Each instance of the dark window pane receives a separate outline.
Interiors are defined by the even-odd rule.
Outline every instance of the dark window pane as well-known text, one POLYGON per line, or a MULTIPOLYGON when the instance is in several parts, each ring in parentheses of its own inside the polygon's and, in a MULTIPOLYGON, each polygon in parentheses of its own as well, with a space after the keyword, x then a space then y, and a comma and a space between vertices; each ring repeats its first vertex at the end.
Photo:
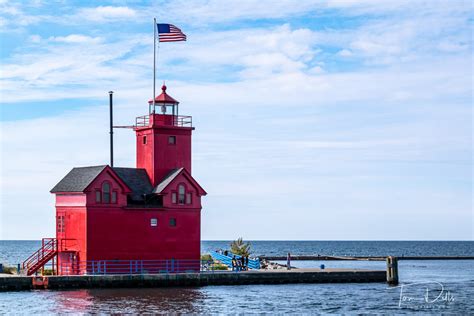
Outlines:
POLYGON ((172 203, 175 204, 177 203, 177 196, 175 192, 173 192, 172 195, 172 203))
POLYGON ((169 223, 169 224, 171 227, 175 227, 176 225, 176 219, 174 218, 170 218, 169 223))
POLYGON ((57 231, 61 233, 65 231, 65 220, 64 216, 61 216, 61 215, 57 217, 57 231))
POLYGON ((96 202, 99 203, 101 202, 101 193, 100 191, 96 191, 96 202))
POLYGON ((113 203, 117 203, 117 192, 115 191, 113 191, 112 194, 111 202, 113 203))
POLYGON ((168 139, 168 143, 173 145, 176 144, 176 136, 169 136, 168 139))
POLYGON ((184 204, 185 202, 185 189, 184 185, 179 185, 178 188, 178 203, 180 204, 184 204))
POLYGON ((105 203, 110 203, 110 186, 108 182, 104 182, 102 186, 102 202, 105 203))

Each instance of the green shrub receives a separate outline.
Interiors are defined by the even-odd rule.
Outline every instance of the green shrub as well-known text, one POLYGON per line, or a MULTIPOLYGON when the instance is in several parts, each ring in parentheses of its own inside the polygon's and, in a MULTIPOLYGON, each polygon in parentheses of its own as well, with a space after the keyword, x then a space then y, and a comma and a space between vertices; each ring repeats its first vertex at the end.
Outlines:
POLYGON ((53 270, 51 269, 44 269, 42 274, 43 276, 48 275, 54 275, 53 272, 53 270))
POLYGON ((213 260, 210 254, 202 254, 201 256, 201 260, 208 261, 213 261, 213 260))
POLYGON ((212 265, 211 270, 228 270, 228 266, 224 264, 218 263, 216 263, 212 265))
POLYGON ((230 246, 231 248, 231 252, 238 255, 243 256, 249 256, 251 252, 251 246, 249 242, 244 242, 242 238, 243 237, 241 237, 236 240, 231 242, 230 246))
POLYGON ((3 266, 3 273, 8 274, 18 274, 17 268, 15 267, 3 266))

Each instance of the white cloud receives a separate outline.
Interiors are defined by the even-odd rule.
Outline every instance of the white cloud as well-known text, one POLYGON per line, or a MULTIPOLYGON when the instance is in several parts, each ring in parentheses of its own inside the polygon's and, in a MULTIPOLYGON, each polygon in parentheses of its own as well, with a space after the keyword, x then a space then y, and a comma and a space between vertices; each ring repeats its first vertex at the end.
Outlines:
POLYGON ((92 8, 85 8, 81 9, 77 12, 76 17, 81 18, 92 21, 99 22, 128 19, 133 18, 137 16, 136 10, 123 6, 119 7, 109 6, 99 6, 92 8))
POLYGON ((313 67, 308 70, 308 74, 319 74, 324 73, 324 69, 322 68, 323 67, 318 65, 313 67))
POLYGON ((316 8, 321 8, 324 4, 312 1, 300 0, 296 6, 294 1, 288 0, 273 1, 269 0, 253 0, 231 1, 208 0, 190 1, 179 0, 166 3, 164 7, 160 4, 157 4, 152 12, 164 12, 160 18, 165 18, 175 21, 179 21, 189 23, 195 25, 205 25, 207 24, 238 20, 249 20, 262 18, 267 19, 271 19, 295 16, 316 12, 316 8))
POLYGON ((472 43, 470 44, 465 42, 461 42, 454 40, 447 40, 440 42, 438 45, 438 49, 441 51, 451 53, 457 53, 469 51, 469 49, 472 49, 472 43))
POLYGON ((378 15, 389 14, 403 17, 407 15, 429 15, 434 14, 438 15, 453 16, 453 14, 464 14, 469 12, 471 2, 467 0, 452 1, 436 0, 429 1, 419 0, 408 1, 390 0, 381 1, 375 0, 328 0, 326 3, 327 8, 339 9, 341 13, 349 15, 378 15))
POLYGON ((50 37, 48 40, 55 42, 72 43, 96 43, 100 42, 104 39, 100 37, 92 37, 80 34, 73 34, 66 36, 62 36, 50 37))
POLYGON ((41 36, 37 35, 30 35, 29 37, 29 41, 33 43, 37 43, 41 42, 42 39, 41 36))
MULTIPOLYGON (((159 75, 163 76, 184 71, 194 74, 230 66, 236 68, 235 73, 239 73, 238 81, 224 84, 206 84, 200 88, 214 94, 213 88, 218 87, 220 97, 233 103, 232 89, 244 89, 262 104, 272 104, 279 100, 294 100, 295 96, 306 94, 307 98, 319 104, 349 100, 383 99, 392 102, 416 98, 422 100, 442 98, 455 93, 468 94, 470 88, 462 83, 470 74, 463 64, 470 60, 470 55, 452 56, 439 58, 423 51, 415 58, 403 42, 414 36, 412 31, 399 32, 395 40, 386 33, 394 30, 377 31, 378 23, 355 30, 351 44, 357 57, 365 56, 370 63, 386 63, 388 68, 350 72, 324 71, 321 60, 323 53, 316 45, 323 45, 321 31, 315 32, 305 29, 293 29, 288 25, 266 29, 249 29, 218 32, 208 32, 204 35, 196 34, 190 42, 180 46, 168 45, 160 48, 159 63, 159 75), (429 87, 434 85, 443 86, 433 93, 429 87), (176 66, 169 66, 175 60, 185 61, 176 66), (397 61, 396 67, 390 67, 391 62, 397 61), (404 80, 399 79, 400 72, 404 73, 404 80), (354 85, 347 85, 347 81, 352 81, 354 85), (290 89, 286 92, 282 86, 290 89)), ((96 97, 102 95, 103 86, 124 90, 124 95, 137 96, 136 91, 144 91, 149 85, 152 56, 149 47, 150 37, 145 34, 124 36, 111 42, 101 42, 100 38, 74 34, 61 37, 52 37, 51 41, 61 41, 64 46, 43 45, 41 50, 31 49, 14 57, 10 63, 2 66, 2 87, 6 102, 23 102, 29 100, 43 100, 81 96, 86 97, 96 97), (19 92, 29 90, 27 95, 19 92)), ((330 30, 328 34, 334 39, 334 31, 330 30)), ((343 34, 344 41, 340 45, 348 45, 345 41, 347 37, 343 34)), ((406 29, 408 24, 402 24, 401 28, 406 29)), ((177 80, 186 80, 184 75, 177 80)))
POLYGON ((353 54, 350 50, 346 49, 344 49, 340 50, 337 54, 340 56, 345 57, 349 57, 353 55, 353 54))

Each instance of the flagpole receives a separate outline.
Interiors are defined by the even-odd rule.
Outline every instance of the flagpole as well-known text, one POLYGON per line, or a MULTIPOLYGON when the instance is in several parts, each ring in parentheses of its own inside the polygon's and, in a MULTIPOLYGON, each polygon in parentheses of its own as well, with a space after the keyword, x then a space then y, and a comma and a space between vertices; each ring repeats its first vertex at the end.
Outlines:
MULTIPOLYGON (((153 59, 153 99, 152 97, 153 103, 153 114, 155 110, 155 101, 156 93, 155 95, 156 83, 156 30, 157 26, 156 22, 156 18, 154 18, 154 40, 153 59)), ((152 112, 151 110, 150 113, 152 112)))

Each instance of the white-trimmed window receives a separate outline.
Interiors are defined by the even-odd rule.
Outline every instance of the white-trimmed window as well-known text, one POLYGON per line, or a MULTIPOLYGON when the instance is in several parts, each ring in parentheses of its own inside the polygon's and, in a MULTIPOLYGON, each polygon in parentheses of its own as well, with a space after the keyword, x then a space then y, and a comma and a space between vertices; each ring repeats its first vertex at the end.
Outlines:
POLYGON ((110 203, 111 199, 111 188, 109 182, 104 182, 102 185, 102 202, 105 203, 110 203))
POLYGON ((157 227, 158 223, 158 219, 156 218, 151 218, 150 221, 150 226, 153 227, 157 227))
POLYGON ((180 184, 178 187, 178 203, 181 204, 185 204, 185 189, 184 185, 180 184))

